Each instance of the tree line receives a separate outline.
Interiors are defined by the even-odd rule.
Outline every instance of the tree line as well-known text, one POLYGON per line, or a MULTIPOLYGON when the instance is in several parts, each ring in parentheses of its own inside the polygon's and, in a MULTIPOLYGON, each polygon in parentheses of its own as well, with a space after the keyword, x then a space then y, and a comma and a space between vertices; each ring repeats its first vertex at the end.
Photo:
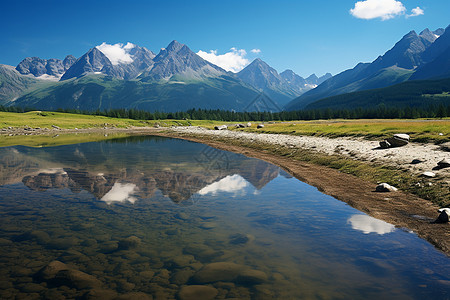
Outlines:
MULTIPOLYGON (((439 118, 450 117, 450 105, 445 106, 442 102, 438 105, 431 105, 427 107, 389 107, 382 104, 371 108, 337 109, 325 108, 327 109, 309 109, 293 111, 269 112, 240 112, 224 110, 200 109, 192 109, 182 112, 162 112, 156 111, 152 112, 144 110, 132 109, 115 109, 90 111, 75 109, 58 109, 55 111, 60 112, 78 114, 103 116, 117 118, 125 118, 139 120, 185 119, 198 120, 209 120, 239 122, 246 122, 251 121, 255 122, 274 121, 310 120, 329 119, 404 119, 427 118, 439 118)), ((37 110, 36 109, 13 106, 0 106, 0 111, 7 112, 16 112, 20 113, 37 110)))

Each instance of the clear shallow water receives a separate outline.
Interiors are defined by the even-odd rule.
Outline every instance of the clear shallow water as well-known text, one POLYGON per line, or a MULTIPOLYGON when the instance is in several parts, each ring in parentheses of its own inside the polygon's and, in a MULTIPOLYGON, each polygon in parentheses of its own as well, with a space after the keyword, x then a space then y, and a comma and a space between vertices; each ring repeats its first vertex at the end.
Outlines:
POLYGON ((144 293, 155 299, 210 299, 207 297, 249 299, 445 299, 450 297, 450 262, 448 258, 415 235, 368 216, 294 178, 269 163, 185 141, 155 137, 135 137, 103 142, 43 148, 9 147, 0 149, 0 298, 7 299, 25 295, 48 299, 113 297, 126 294, 132 299, 144 293))

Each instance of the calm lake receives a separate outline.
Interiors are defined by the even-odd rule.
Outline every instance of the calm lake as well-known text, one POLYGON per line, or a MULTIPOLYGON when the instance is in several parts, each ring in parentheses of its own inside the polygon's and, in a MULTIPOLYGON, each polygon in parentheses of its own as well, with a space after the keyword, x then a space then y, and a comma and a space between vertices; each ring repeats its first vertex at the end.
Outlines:
POLYGON ((74 299, 111 299, 121 295, 123 299, 162 299, 450 299, 450 260, 431 245, 408 231, 373 218, 294 178, 279 168, 266 162, 187 141, 148 136, 116 139, 106 141, 44 148, 29 148, 21 146, 0 148, 0 299, 7 299, 74 299))

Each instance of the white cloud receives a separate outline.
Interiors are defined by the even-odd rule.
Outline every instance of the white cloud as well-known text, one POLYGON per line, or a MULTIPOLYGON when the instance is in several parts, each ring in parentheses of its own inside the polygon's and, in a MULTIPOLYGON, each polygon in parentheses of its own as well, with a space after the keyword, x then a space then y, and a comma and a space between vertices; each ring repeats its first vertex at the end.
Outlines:
POLYGON ((127 201, 133 203, 137 200, 136 198, 132 196, 138 189, 136 185, 131 183, 127 183, 121 184, 123 183, 116 182, 108 193, 105 194, 101 199, 101 200, 107 202, 105 203, 110 204, 114 202, 123 202, 127 201))
POLYGON ((370 19, 380 18, 384 20, 390 19, 405 13, 406 9, 402 2, 395 0, 367 0, 356 2, 354 8, 350 10, 350 13, 357 18, 369 20, 370 19))
POLYGON ((413 17, 421 15, 424 15, 424 10, 419 7, 417 7, 411 10, 411 14, 407 15, 407 17, 413 17))
POLYGON ((353 229, 361 231, 365 234, 374 233, 381 235, 395 231, 395 226, 386 222, 377 219, 366 215, 354 215, 348 219, 348 223, 350 223, 353 229))
POLYGON ((215 182, 205 187, 198 192, 200 195, 204 195, 209 194, 215 195, 219 192, 224 192, 233 193, 236 195, 249 185, 249 184, 244 178, 237 174, 231 175, 224 178, 217 182, 215 182))
POLYGON ((261 53, 261 50, 259 49, 252 49, 251 52, 255 54, 257 54, 261 53))
POLYGON ((108 44, 104 42, 100 45, 95 47, 99 50, 110 60, 113 65, 116 65, 120 63, 125 63, 125 64, 133 62, 133 57, 129 54, 130 50, 134 48, 136 46, 133 44, 128 42, 127 44, 118 43, 113 45, 108 44))
POLYGON ((243 49, 237 49, 233 47, 230 49, 231 51, 224 54, 217 54, 217 50, 210 50, 209 53, 201 50, 197 52, 197 55, 210 62, 228 71, 234 72, 238 72, 247 66, 251 62, 245 57, 248 53, 243 49))

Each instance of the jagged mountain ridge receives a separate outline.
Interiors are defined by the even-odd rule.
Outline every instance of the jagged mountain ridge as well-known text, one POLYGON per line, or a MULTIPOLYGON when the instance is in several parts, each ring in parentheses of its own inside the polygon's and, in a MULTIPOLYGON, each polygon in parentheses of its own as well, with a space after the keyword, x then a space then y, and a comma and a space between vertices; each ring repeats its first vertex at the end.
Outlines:
POLYGON ((205 60, 189 49, 189 47, 174 40, 165 48, 161 49, 160 53, 153 59, 153 66, 140 75, 139 78, 146 82, 154 80, 162 80, 160 79, 168 80, 175 75, 179 75, 179 77, 185 77, 189 79, 205 77, 216 77, 228 74, 227 72, 221 68, 205 60))
MULTIPOLYGON (((176 41, 172 41, 166 48, 162 48, 158 55, 142 47, 129 43, 123 47, 131 59, 125 62, 108 58, 107 52, 102 52, 102 45, 92 48, 78 59, 70 64, 64 74, 59 74, 62 82, 74 79, 78 87, 73 87, 73 84, 62 84, 48 87, 45 91, 41 90, 24 95, 15 104, 37 107, 44 109, 69 108, 89 109, 128 108, 137 108, 157 110, 174 110, 194 108, 201 108, 241 110, 247 107, 248 102, 253 100, 261 90, 267 93, 280 107, 307 90, 315 87, 320 79, 313 74, 305 80, 290 70, 286 70, 282 75, 262 61, 257 59, 244 70, 247 75, 240 78, 239 74, 229 72, 205 60, 189 49, 189 47, 176 41), (99 77, 95 80, 77 80, 86 77, 92 78, 105 75, 113 78, 108 86, 102 84, 98 87, 98 82, 105 82, 104 78, 99 77), (216 106, 213 102, 203 103, 201 98, 202 90, 206 90, 206 94, 213 98, 218 98, 216 106), (249 78, 264 77, 266 72, 274 74, 270 77, 262 80, 244 80, 249 78), (139 82, 119 82, 114 79, 135 80, 139 82), (126 100, 123 94, 129 90, 131 100, 126 100), (184 103, 176 104, 175 98, 182 99, 184 103), (65 94, 67 101, 62 102, 60 95, 65 94), (171 98, 163 104, 160 98, 171 98), (183 94, 181 84, 185 86, 186 94, 183 94), (88 99, 84 97, 89 90, 91 92, 88 99), (162 97, 154 89, 165 93, 162 97), (139 83, 152 83, 152 87, 139 83), (260 66, 250 70, 255 63, 260 66), (70 87, 66 92, 61 92, 65 87, 70 87), (81 87, 80 84, 89 84, 81 87), (155 83, 162 85, 157 87, 155 83), (46 95, 43 99, 40 95, 46 95), (235 94, 239 90, 239 95, 235 94)), ((44 68, 38 65, 42 59, 30 59, 25 60, 38 64, 35 68, 44 68)), ((43 71, 32 74, 39 77, 43 71)), ((27 68, 32 69, 33 65, 27 68)))
MULTIPOLYGON (((242 70, 236 74, 238 78, 257 89, 264 92, 273 100, 282 106, 286 104, 292 99, 317 86, 317 83, 320 79, 314 74, 305 79, 295 73, 291 70, 286 70, 280 74, 261 59, 257 58, 242 70)), ((320 78, 327 77, 329 73, 320 78)))
POLYGON ((50 79, 59 80, 60 77, 75 63, 76 59, 73 55, 67 55, 64 60, 56 59, 42 59, 38 57, 28 57, 21 61, 16 68, 19 73, 25 75, 32 75, 36 77, 41 77, 45 79, 50 79), (50 77, 43 77, 47 75, 50 77))
POLYGON ((136 45, 132 45, 132 47, 128 53, 133 60, 130 62, 120 62, 113 64, 109 58, 100 50, 96 47, 92 48, 75 62, 69 70, 62 76, 61 80, 65 80, 73 78, 79 78, 86 75, 97 74, 102 74, 125 80, 134 79, 153 65, 153 58, 156 57, 154 53, 144 47, 140 47, 136 45))

